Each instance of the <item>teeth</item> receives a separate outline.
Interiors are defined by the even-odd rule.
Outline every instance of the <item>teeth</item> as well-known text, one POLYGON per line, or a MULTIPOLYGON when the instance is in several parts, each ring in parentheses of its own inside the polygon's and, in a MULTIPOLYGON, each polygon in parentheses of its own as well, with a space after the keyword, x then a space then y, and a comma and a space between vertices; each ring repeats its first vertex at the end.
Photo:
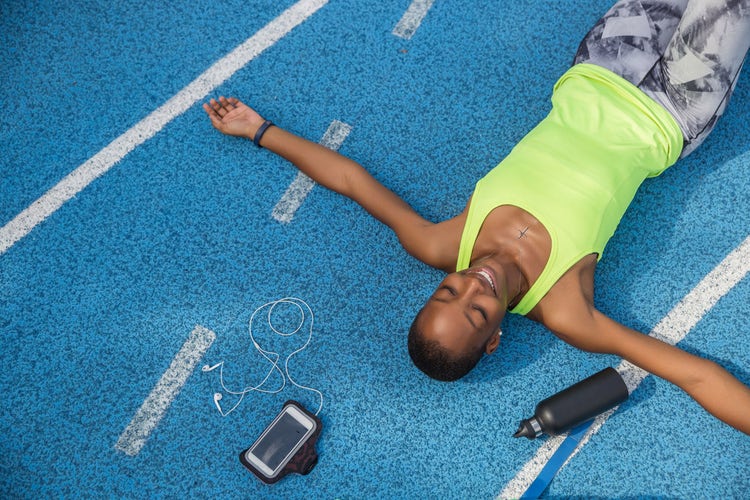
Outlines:
POLYGON ((482 277, 488 282, 490 286, 494 293, 496 291, 495 286, 495 285, 492 278, 489 273, 483 270, 479 270, 475 272, 482 277))

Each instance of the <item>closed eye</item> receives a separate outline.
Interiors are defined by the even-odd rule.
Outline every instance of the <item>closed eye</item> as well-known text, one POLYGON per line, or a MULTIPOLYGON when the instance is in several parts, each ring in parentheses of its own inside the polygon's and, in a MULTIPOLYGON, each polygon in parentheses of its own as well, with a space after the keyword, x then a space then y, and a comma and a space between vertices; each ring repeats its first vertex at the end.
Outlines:
POLYGON ((444 289, 448 291, 452 296, 456 296, 457 295, 457 291, 452 287, 447 285, 444 285, 440 287, 440 289, 444 289))
POLYGON ((475 305, 472 305, 472 308, 478 311, 480 311, 479 312, 484 320, 485 322, 488 319, 486 311, 480 307, 475 305))

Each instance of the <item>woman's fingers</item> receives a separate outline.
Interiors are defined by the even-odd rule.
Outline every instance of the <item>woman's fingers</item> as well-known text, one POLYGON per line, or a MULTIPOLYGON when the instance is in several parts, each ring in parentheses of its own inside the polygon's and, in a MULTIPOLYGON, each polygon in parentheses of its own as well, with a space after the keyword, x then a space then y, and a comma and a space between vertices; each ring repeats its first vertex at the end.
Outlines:
POLYGON ((213 98, 208 102, 212 110, 218 117, 222 118, 231 110, 226 108, 229 104, 225 98, 221 97, 220 96, 219 101, 213 98), (223 102, 221 102, 223 98, 223 102))
POLYGON ((224 125, 220 117, 214 113, 212 109, 209 113, 208 109, 207 111, 208 115, 211 122, 214 127, 218 130, 222 131, 223 125, 224 125))
POLYGON ((232 97, 228 98, 221 96, 216 99, 212 98, 207 102, 202 105, 214 127, 223 133, 230 135, 245 136, 249 133, 248 129, 253 129, 263 121, 259 115, 236 98, 232 97))
POLYGON ((214 99, 213 98, 208 102, 207 107, 204 106, 209 113, 210 114, 214 115, 219 116, 219 111, 221 108, 220 104, 214 99))
POLYGON ((217 111, 217 108, 220 108, 214 99, 210 99, 209 103, 203 103, 203 108, 206 112, 213 126, 218 130, 223 131, 224 124, 220 115, 217 111))
POLYGON ((222 118, 231 112, 236 109, 236 106, 228 99, 223 96, 220 96, 219 99, 220 108, 218 113, 222 118))
POLYGON ((219 118, 223 118, 232 111, 238 108, 241 103, 238 99, 233 97, 229 98, 222 96, 220 96, 218 100, 212 98, 208 103, 203 105, 204 108, 209 115, 214 115, 219 118))

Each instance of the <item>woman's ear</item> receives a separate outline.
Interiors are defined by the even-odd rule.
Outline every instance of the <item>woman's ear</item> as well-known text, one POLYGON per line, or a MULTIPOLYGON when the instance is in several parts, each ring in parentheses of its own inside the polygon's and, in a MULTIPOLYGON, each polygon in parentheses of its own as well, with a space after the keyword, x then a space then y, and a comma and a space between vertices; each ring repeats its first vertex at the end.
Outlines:
POLYGON ((489 355, 493 353, 497 348, 499 346, 500 340, 502 333, 499 328, 495 335, 490 338, 486 344, 485 349, 485 353, 489 355))

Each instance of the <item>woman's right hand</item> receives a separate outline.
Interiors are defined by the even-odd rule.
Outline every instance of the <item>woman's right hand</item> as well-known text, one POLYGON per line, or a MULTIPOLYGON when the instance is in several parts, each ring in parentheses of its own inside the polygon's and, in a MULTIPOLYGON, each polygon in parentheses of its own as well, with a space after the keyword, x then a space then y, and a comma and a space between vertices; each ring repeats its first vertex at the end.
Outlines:
POLYGON ((208 115, 213 126, 222 133, 233 136, 244 137, 252 140, 259 127, 263 124, 264 120, 257 112, 234 97, 226 98, 222 96, 218 100, 212 99, 207 103, 203 103, 203 108, 208 115))

